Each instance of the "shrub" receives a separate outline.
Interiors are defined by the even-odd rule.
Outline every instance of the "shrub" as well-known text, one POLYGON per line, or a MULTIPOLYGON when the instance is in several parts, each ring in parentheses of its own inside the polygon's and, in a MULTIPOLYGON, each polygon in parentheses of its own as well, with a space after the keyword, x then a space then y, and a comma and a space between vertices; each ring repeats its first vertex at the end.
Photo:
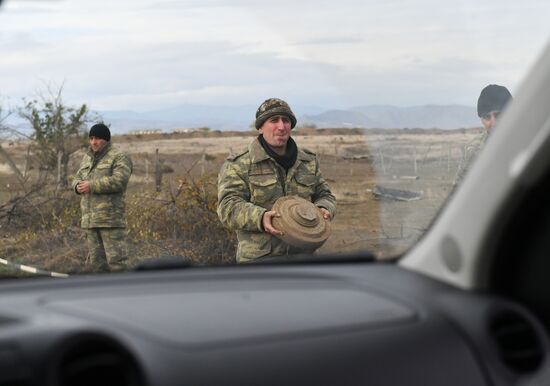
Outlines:
POLYGON ((196 262, 214 264, 233 262, 235 251, 235 242, 233 234, 224 228, 217 217, 216 210, 217 195, 216 190, 216 181, 214 176, 206 176, 197 179, 185 178, 180 180, 177 188, 171 188, 166 192, 157 193, 153 195, 136 195, 128 200, 128 221, 129 235, 138 249, 136 253, 145 258, 144 252, 153 257, 164 255, 182 255, 190 258, 196 262))
MULTIPOLYGON (((130 265, 134 265, 143 260, 169 255, 179 255, 188 257, 197 263, 222 264, 234 262, 235 250, 235 239, 233 233, 225 229, 219 221, 216 212, 217 193, 215 176, 205 176, 199 179, 185 178, 180 180, 177 187, 170 186, 163 192, 158 193, 128 192, 126 198, 130 265)), ((84 232, 80 228, 80 218, 79 197, 70 191, 60 191, 53 188, 44 187, 41 191, 27 197, 16 205, 9 224, 5 217, 0 224, 1 228, 8 231, 0 247, 0 256, 14 262, 33 265, 43 269, 69 273, 84 272, 90 269, 86 265, 87 250, 84 232)))

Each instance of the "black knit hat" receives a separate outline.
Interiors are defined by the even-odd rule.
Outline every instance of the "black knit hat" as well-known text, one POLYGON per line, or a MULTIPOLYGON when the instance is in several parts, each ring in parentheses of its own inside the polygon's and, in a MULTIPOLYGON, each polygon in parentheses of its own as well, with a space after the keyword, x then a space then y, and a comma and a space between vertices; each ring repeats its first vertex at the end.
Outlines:
POLYGON ((297 120, 294 114, 287 103, 281 99, 275 98, 269 98, 262 103, 257 110, 256 115, 255 127, 258 129, 264 124, 266 120, 273 116, 278 115, 284 115, 288 117, 291 121, 291 128, 294 128, 297 122, 297 120))
POLYGON ((480 118, 491 112, 496 111, 503 111, 508 101, 512 99, 512 95, 507 88, 499 85, 492 84, 485 87, 481 92, 478 100, 477 107, 477 113, 480 118))
POLYGON ((98 124, 93 125, 90 130, 89 133, 89 137, 94 137, 103 139, 110 142, 111 134, 109 129, 105 124, 101 123, 96 123, 98 124))

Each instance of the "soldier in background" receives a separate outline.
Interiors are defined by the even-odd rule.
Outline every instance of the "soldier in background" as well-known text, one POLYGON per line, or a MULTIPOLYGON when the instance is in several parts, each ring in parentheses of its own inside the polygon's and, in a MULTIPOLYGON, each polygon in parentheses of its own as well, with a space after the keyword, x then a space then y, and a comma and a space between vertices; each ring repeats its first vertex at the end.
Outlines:
POLYGON ((77 195, 81 195, 81 226, 86 232, 89 262, 93 263, 94 269, 104 271, 117 271, 125 268, 127 259, 125 205, 125 192, 133 167, 130 157, 116 149, 110 142, 111 136, 109 128, 104 123, 99 123, 92 126, 89 132, 89 140, 90 148, 83 158, 79 169, 71 186, 77 195))
POLYGON ((477 104, 477 112, 483 126, 483 131, 469 142, 464 148, 463 155, 452 185, 456 186, 464 177, 476 156, 485 144, 490 133, 496 124, 500 114, 505 108, 508 102, 512 99, 512 95, 506 87, 498 85, 493 84, 486 86, 481 92, 477 104))
POLYGON ((276 236, 282 233, 273 227, 272 218, 279 215, 271 209, 275 201, 282 196, 295 195, 309 200, 319 207, 325 219, 332 219, 335 214, 336 201, 319 169, 319 162, 314 152, 299 148, 289 134, 296 124, 296 117, 286 102, 276 98, 271 98, 264 101, 257 109, 255 127, 260 133, 243 152, 229 156, 221 169, 218 179, 218 215, 221 221, 226 227, 236 230, 238 242, 237 253, 237 262, 247 262, 267 256, 286 255, 304 252, 285 243, 276 236))

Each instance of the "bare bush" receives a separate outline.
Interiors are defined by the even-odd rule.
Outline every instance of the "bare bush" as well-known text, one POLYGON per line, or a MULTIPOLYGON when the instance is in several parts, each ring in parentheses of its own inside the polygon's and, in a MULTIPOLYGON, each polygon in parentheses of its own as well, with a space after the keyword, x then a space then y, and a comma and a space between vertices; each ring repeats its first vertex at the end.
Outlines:
MULTIPOLYGON (((200 264, 225 264, 234 262, 235 248, 235 240, 233 234, 224 228, 218 220, 216 212, 216 176, 206 176, 198 179, 189 177, 180 179, 175 185, 168 185, 164 192, 147 194, 135 192, 127 194, 127 211, 129 255, 131 267, 146 259, 172 255, 184 256, 200 264)), ((4 230, 5 241, 0 247, 0 255, 15 262, 33 265, 43 269, 69 273, 87 272, 90 268, 86 264, 87 249, 84 232, 80 228, 80 218, 79 197, 70 191, 57 189, 54 184, 42 186, 40 190, 31 191, 21 196, 17 194, 17 200, 0 205, 0 228, 4 230)))
POLYGON ((57 190, 54 186, 43 185, 38 189, 31 190, 22 195, 18 195, 9 202, 0 207, 0 225, 5 231, 6 241, 0 251, 3 257, 18 263, 34 265, 47 270, 60 270, 64 272, 79 272, 85 269, 80 256, 85 256, 85 243, 83 239, 83 234, 78 226, 79 220, 79 209, 78 198, 71 192, 57 190))
POLYGON ((233 234, 224 228, 218 219, 216 212, 217 195, 216 190, 216 180, 214 176, 206 176, 197 179, 189 177, 183 178, 178 181, 177 187, 170 185, 167 192, 158 193, 153 195, 136 195, 128 200, 128 221, 129 235, 141 256, 148 257, 167 255, 183 255, 197 262, 213 264, 230 263, 234 261, 235 249, 235 242, 233 234))

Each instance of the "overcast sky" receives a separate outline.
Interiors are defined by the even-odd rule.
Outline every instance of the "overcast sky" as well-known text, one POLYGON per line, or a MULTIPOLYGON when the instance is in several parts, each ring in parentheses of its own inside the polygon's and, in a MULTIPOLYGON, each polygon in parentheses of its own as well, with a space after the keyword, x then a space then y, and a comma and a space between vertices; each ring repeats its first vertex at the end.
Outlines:
POLYGON ((0 100, 4 106, 18 104, 22 97, 31 97, 46 84, 64 85, 64 100, 70 104, 86 103, 95 110, 130 110, 143 111, 173 107, 184 104, 229 105, 257 105, 267 97, 278 96, 294 104, 339 108, 372 104, 408 106, 424 104, 455 104, 474 105, 481 88, 490 83, 505 84, 513 92, 550 38, 550 2, 531 0, 515 1, 499 0, 410 1, 404 0, 279 0, 275 1, 225 0, 4 0, 0 12, 0 100))

